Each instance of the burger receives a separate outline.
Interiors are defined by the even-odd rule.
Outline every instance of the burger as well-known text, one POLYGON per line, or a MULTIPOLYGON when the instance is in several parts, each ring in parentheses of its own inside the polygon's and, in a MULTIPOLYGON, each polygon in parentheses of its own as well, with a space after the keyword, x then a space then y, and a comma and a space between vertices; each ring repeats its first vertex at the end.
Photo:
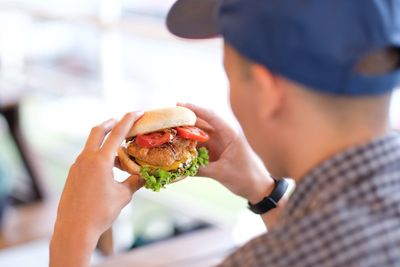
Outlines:
POLYGON ((157 192, 168 184, 175 182, 189 176, 193 176, 197 174, 199 167, 207 165, 209 158, 207 149, 204 147, 199 147, 199 144, 209 141, 209 136, 204 131, 194 126, 197 119, 196 115, 191 110, 184 107, 173 107, 153 110, 145 112, 143 116, 136 122, 118 151, 118 156, 122 169, 132 174, 139 174, 145 181, 144 187, 157 192))

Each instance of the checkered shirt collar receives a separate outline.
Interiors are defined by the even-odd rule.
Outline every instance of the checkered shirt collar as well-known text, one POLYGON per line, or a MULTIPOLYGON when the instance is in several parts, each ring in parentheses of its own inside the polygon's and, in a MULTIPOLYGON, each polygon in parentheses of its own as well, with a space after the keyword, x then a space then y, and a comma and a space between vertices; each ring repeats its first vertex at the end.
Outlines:
POLYGON ((375 139, 368 143, 352 147, 336 155, 325 161, 311 171, 301 179, 286 208, 282 218, 283 222, 287 223, 303 216, 313 209, 334 200, 339 197, 342 190, 354 183, 360 178, 367 179, 374 173, 396 161, 400 161, 400 134, 395 132, 391 132, 382 137, 375 139))

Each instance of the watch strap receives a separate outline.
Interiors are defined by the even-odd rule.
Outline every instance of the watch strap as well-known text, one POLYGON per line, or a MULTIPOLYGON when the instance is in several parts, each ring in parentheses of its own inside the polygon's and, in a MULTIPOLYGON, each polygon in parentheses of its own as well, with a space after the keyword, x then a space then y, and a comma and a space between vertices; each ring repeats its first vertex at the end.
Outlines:
POLYGON ((288 183, 285 179, 278 179, 280 180, 275 180, 275 186, 273 190, 270 195, 265 197, 264 199, 259 202, 255 204, 250 204, 252 203, 248 202, 248 208, 253 212, 257 214, 263 214, 274 208, 276 208, 279 201, 283 196, 287 190, 289 184, 288 183))

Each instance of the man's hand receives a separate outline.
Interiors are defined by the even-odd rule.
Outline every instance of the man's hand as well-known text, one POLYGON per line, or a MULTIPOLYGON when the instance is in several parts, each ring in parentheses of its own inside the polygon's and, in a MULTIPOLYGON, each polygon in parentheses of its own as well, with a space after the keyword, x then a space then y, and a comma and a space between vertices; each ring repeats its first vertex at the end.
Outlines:
POLYGON ((188 108, 195 112, 198 118, 196 125, 206 131, 210 136, 210 140, 204 145, 208 148, 210 156, 210 164, 204 168, 200 168, 199 175, 216 179, 234 193, 247 199, 252 203, 258 203, 273 190, 274 185, 274 181, 270 176, 264 166, 255 154, 246 140, 245 137, 239 134, 220 118, 211 111, 196 106, 191 104, 177 104, 188 108))
POLYGON ((125 115, 118 123, 114 120, 109 120, 93 128, 82 152, 71 167, 67 179, 60 201, 51 247, 50 260, 50 266, 88 266, 91 253, 95 246, 100 235, 110 227, 121 211, 130 201, 133 193, 143 185, 143 181, 136 175, 131 176, 121 183, 114 180, 113 170, 116 152, 134 123, 144 113, 140 112, 133 112, 125 115))

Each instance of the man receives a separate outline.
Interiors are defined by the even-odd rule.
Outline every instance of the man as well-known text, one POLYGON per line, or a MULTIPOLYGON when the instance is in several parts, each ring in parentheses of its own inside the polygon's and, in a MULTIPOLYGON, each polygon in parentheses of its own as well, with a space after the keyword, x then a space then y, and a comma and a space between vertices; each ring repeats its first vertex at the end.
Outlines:
MULTIPOLYGON (((297 182, 297 189, 288 201, 283 195, 287 187, 284 180, 273 180, 263 166, 256 164, 253 153, 245 139, 210 111, 187 104, 203 121, 200 125, 212 135, 208 145, 213 161, 202 174, 216 179, 236 194, 248 199, 251 209, 262 216, 269 228, 269 232, 251 241, 228 257, 220 266, 400 266, 400 136, 389 129, 388 110, 392 89, 399 84, 400 0, 180 0, 173 7, 168 18, 168 28, 178 36, 189 38, 202 38, 222 35, 224 42, 224 65, 229 79, 231 105, 251 146, 274 177, 292 177, 297 182)), ((110 226, 124 205, 130 201, 132 193, 140 187, 140 180, 132 175, 123 183, 116 183, 112 178, 115 151, 140 113, 133 113, 125 116, 120 122, 108 121, 93 130, 82 153, 71 169, 61 201, 51 247, 51 266, 87 266, 99 235, 110 226), (103 145, 104 136, 111 130, 103 145)))

